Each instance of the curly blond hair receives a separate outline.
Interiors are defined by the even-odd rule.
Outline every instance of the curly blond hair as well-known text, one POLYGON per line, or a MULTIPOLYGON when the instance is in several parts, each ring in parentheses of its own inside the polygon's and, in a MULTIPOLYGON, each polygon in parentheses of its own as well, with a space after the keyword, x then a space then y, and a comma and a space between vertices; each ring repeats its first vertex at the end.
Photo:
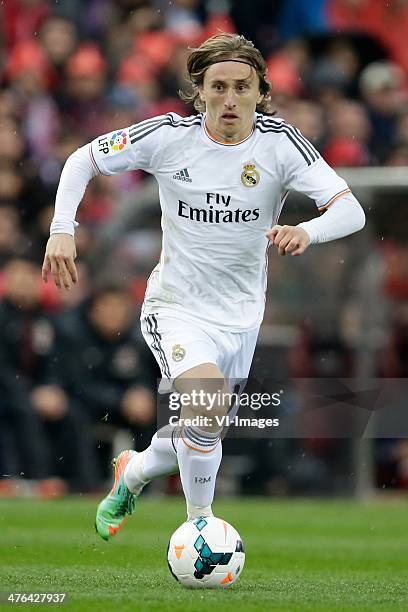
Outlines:
POLYGON ((185 102, 193 104, 195 109, 200 112, 205 111, 205 102, 199 97, 199 87, 203 84, 205 72, 212 64, 230 59, 241 60, 250 65, 254 68, 259 78, 259 88, 263 98, 261 102, 257 104, 256 110, 264 114, 271 115, 276 114, 272 108, 270 98, 271 84, 267 77, 267 68, 265 60, 253 43, 241 35, 222 33, 206 39, 198 48, 192 49, 187 61, 187 69, 191 87, 191 92, 179 91, 179 95, 185 102))

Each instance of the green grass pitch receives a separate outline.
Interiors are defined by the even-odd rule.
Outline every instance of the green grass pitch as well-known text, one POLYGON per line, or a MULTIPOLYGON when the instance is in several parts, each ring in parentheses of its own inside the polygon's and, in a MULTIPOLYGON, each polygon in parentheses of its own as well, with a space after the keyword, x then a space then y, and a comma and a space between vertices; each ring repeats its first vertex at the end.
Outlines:
MULTIPOLYGON (((408 509, 406 500, 358 504, 348 501, 316 501, 249 499, 219 500, 214 507, 216 514, 232 523, 242 535, 246 549, 246 565, 240 580, 231 589, 223 591, 190 591, 179 586, 167 569, 166 549, 169 536, 184 519, 184 502, 180 499, 147 498, 139 501, 135 514, 114 540, 106 544, 95 535, 93 525, 96 500, 76 498, 43 502, 26 499, 0 501, 0 591, 67 592, 69 599, 61 609, 84 611, 135 611, 154 610, 178 612, 261 610, 317 611, 408 610, 408 509)), ((24 609, 44 606, 24 604, 4 607, 24 609)))

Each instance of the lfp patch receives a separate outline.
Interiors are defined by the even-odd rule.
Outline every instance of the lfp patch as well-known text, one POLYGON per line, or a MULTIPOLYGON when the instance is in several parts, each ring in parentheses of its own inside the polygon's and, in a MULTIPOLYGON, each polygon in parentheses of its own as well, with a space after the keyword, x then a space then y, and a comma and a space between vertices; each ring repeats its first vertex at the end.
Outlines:
POLYGON ((128 138, 126 132, 122 129, 111 134, 110 138, 109 143, 111 150, 115 152, 119 152, 123 150, 126 146, 128 142, 128 138))
POLYGON ((112 156, 117 154, 123 151, 129 147, 129 138, 127 130, 118 130, 109 134, 101 136, 98 140, 98 148, 100 153, 106 156, 112 156))

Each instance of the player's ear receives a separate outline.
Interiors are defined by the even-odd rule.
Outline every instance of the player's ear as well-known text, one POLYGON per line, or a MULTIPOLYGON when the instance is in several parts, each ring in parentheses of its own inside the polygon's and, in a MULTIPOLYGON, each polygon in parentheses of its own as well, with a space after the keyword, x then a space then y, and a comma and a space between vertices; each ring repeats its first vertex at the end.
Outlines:
POLYGON ((205 98, 204 94, 203 87, 201 84, 199 87, 198 85, 198 91, 199 97, 201 101, 201 102, 205 103, 205 98))

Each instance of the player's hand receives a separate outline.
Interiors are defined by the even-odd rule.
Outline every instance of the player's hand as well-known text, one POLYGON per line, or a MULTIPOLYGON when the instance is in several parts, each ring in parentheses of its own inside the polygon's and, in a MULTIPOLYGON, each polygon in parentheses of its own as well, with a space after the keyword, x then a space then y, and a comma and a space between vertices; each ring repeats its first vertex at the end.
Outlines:
POLYGON ((56 285, 59 289, 63 288, 70 290, 73 284, 77 283, 78 279, 78 275, 74 261, 76 257, 76 250, 74 238, 68 234, 52 234, 48 240, 42 269, 42 277, 44 282, 48 283, 48 275, 50 271, 56 285))
POLYGON ((303 228, 296 226, 282 225, 284 226, 274 225, 266 234, 266 235, 272 243, 278 247, 278 255, 283 256, 290 252, 294 257, 302 254, 310 244, 310 238, 307 232, 303 228))

